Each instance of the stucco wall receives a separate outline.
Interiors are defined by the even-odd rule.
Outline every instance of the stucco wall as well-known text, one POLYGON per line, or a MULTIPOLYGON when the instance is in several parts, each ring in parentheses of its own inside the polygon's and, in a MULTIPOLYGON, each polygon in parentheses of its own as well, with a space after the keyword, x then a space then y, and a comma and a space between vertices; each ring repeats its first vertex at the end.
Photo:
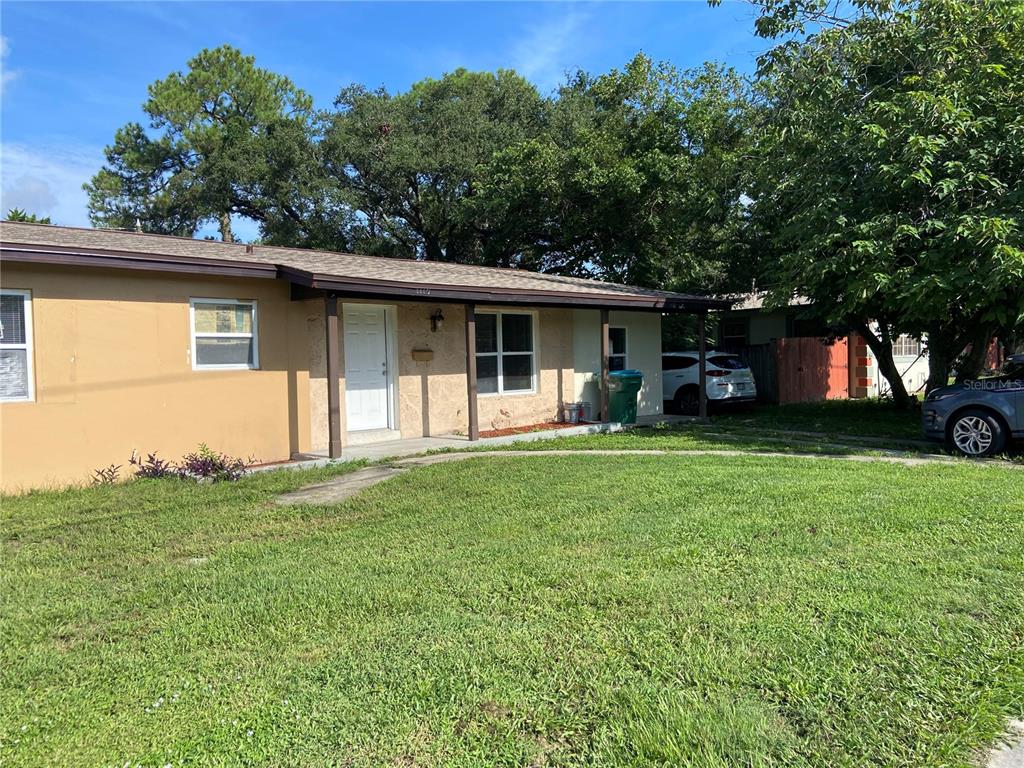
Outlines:
MULTIPOLYGON (((468 429, 468 406, 466 382, 465 311, 461 305, 420 302, 401 302, 389 305, 395 308, 396 327, 393 333, 398 370, 397 397, 397 429, 403 438, 467 433, 468 429), (439 309, 444 313, 444 323, 436 332, 431 330, 430 316, 439 309), (433 356, 429 361, 413 360, 413 350, 429 350, 433 356)), ((573 383, 572 355, 573 331, 571 310, 541 309, 536 312, 538 384, 535 393, 520 395, 482 395, 477 398, 480 430, 527 425, 556 420, 561 402, 571 399, 573 383)), ((309 405, 312 450, 324 450, 328 445, 322 302, 307 302, 306 314, 309 329, 310 381, 309 405)), ((342 364, 341 388, 342 417, 344 421, 344 368, 342 364)), ((480 306, 478 312, 500 309, 480 306)), ((343 346, 344 333, 340 332, 340 339, 343 346)), ((345 303, 375 303, 355 301, 345 303)))
MULTIPOLYGON (((467 399, 465 365, 465 311, 461 305, 437 305, 426 303, 398 304, 398 355, 400 378, 400 428, 403 437, 465 433, 468 429, 467 399), (431 332, 429 317, 438 307, 444 312, 445 322, 438 332, 431 332), (434 356, 428 363, 412 360, 412 349, 430 349, 434 356)), ((529 394, 481 395, 477 398, 480 430, 527 425, 556 420, 561 402, 571 394, 572 372, 572 318, 569 310, 541 309, 536 312, 536 358, 537 380, 536 392, 529 394)), ((477 312, 499 309, 479 306, 477 312)))
MULTIPOLYGON (((661 316, 653 312, 634 312, 614 311, 609 313, 610 327, 625 327, 627 337, 627 368, 641 370, 645 376, 638 402, 638 415, 657 415, 663 413, 661 361, 661 316)), ((573 323, 574 400, 592 403, 594 415, 599 410, 600 350, 600 310, 582 310, 572 310, 573 323)))
POLYGON ((309 449, 307 325, 302 305, 289 300, 289 286, 273 280, 200 278, 170 274, 4 263, 2 286, 32 290, 35 401, 0 403, 0 485, 6 491, 87 481, 92 469, 112 464, 126 465, 133 449, 174 459, 204 441, 213 449, 266 461, 287 459, 291 453, 309 449), (189 310, 190 297, 256 299, 260 370, 196 371, 192 369, 189 310))
MULTIPOLYGON (((2 286, 32 291, 34 402, 0 403, 0 488, 7 491, 87 482, 93 469, 113 464, 126 465, 133 451, 175 459, 205 441, 212 449, 268 462, 327 447, 328 436, 324 310, 322 300, 291 301, 288 284, 272 280, 193 277, 168 273, 4 263, 2 286), (256 299, 260 370, 192 370, 189 298, 256 299)), ((397 427, 403 438, 466 432, 468 428, 465 368, 465 314, 461 305, 403 302, 395 305, 397 427), (446 318, 439 332, 431 332, 430 315, 440 307, 446 318), (430 361, 413 360, 413 349, 434 351, 430 361)), ((574 338, 579 334, 573 310, 543 309, 535 311, 537 391, 528 394, 481 395, 478 400, 481 430, 548 422, 558 418, 561 402, 578 399, 574 369, 574 338)), ((658 316, 613 312, 613 323, 629 326, 630 364, 660 377, 660 328, 658 316)), ((344 375, 339 391, 344 431, 344 375)), ((656 411, 645 395, 640 412, 656 411)))

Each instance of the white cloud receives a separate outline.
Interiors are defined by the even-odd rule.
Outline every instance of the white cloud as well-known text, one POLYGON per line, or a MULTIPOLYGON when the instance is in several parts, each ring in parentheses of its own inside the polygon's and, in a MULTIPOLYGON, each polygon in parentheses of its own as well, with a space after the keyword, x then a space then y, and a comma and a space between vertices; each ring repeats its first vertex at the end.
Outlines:
POLYGON ((19 208, 40 216, 50 216, 55 224, 74 226, 88 226, 87 196, 82 187, 102 166, 104 159, 102 147, 77 147, 73 143, 33 146, 17 143, 1 142, 0 147, 0 208, 4 214, 11 208, 19 208))
POLYGON ((583 25, 589 16, 576 8, 571 8, 567 13, 548 18, 532 28, 516 43, 511 53, 511 60, 516 71, 534 82, 543 91, 555 88, 562 80, 566 72, 575 69, 580 63, 571 56, 580 47, 583 25))
POLYGON ((0 36, 0 97, 5 92, 9 83, 13 81, 19 76, 19 72, 11 69, 7 66, 6 61, 10 50, 9 39, 5 36, 0 36))

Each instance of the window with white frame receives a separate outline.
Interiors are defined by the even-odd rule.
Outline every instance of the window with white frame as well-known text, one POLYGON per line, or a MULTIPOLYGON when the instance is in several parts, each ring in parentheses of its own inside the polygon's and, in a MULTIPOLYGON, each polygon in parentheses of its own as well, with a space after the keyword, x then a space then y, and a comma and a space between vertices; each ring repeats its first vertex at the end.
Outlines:
POLYGON ((478 393, 483 394, 529 392, 535 390, 534 339, 534 316, 530 313, 499 312, 495 313, 476 313, 476 354, 478 393))
POLYGON ((609 371, 621 371, 627 369, 627 337, 626 328, 622 327, 609 327, 609 371))
POLYGON ((907 334, 902 334, 895 339, 893 343, 893 356, 918 356, 921 351, 921 341, 907 334))
POLYGON ((190 310, 191 315, 193 368, 217 370, 234 369, 258 369, 258 335, 256 309, 256 302, 230 299, 192 299, 190 310))
POLYGON ((31 401, 34 396, 31 300, 31 293, 26 290, 2 289, 0 293, 0 401, 31 401))

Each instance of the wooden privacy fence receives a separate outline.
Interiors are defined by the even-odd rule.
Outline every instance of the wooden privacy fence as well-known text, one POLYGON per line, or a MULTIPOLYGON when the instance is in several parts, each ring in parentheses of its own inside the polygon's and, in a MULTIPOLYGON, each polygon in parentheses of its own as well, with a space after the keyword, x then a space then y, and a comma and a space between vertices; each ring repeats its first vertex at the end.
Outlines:
POLYGON ((780 404, 799 402, 811 402, 829 399, 844 399, 849 397, 849 364, 848 341, 844 338, 829 344, 827 339, 813 338, 782 338, 777 341, 778 381, 778 400, 780 404))
POLYGON ((848 341, 845 337, 834 341, 815 337, 793 337, 774 340, 770 343, 738 347, 728 350, 739 355, 750 367, 756 383, 759 400, 779 404, 849 398, 849 356, 848 341))

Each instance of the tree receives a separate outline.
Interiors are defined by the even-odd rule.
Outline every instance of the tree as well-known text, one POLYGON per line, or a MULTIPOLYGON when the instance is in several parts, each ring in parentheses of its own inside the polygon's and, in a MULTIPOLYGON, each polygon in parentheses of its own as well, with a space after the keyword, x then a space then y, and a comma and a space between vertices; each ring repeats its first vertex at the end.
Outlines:
POLYGON ((515 223, 473 203, 489 163, 498 152, 541 133, 546 105, 532 84, 509 70, 491 74, 460 69, 439 79, 420 80, 406 93, 392 95, 382 89, 371 91, 357 85, 343 89, 336 100, 338 112, 329 119, 324 138, 326 173, 359 212, 359 220, 351 230, 351 238, 364 252, 446 261, 511 266, 523 242, 515 223))
POLYGON ((712 65, 684 73, 639 54, 623 69, 596 77, 580 72, 563 87, 551 109, 546 132, 501 152, 489 167, 476 202, 491 211, 496 221, 534 221, 522 260, 534 268, 638 284, 681 289, 724 287, 730 273, 725 264, 745 253, 741 240, 743 159, 749 141, 747 93, 743 82, 734 72, 712 65))
MULTIPOLYGON (((147 231, 191 235, 205 222, 217 222, 223 240, 232 241, 231 216, 235 214, 255 218, 273 235, 275 227, 308 227, 306 212, 290 204, 293 194, 315 184, 308 177, 319 172, 312 143, 312 103, 310 97, 284 77, 256 67, 253 59, 228 46, 211 50, 204 50, 188 62, 188 73, 177 72, 151 85, 143 108, 150 120, 150 128, 161 133, 154 137, 139 123, 130 123, 117 131, 113 144, 106 149, 107 165, 84 187, 89 195, 90 220, 97 226, 128 228, 140 220, 147 231), (281 164, 280 160, 293 175, 283 182, 281 164)), ((311 204, 312 195, 302 195, 304 204, 311 204)))
POLYGON ((766 277, 779 304, 798 293, 813 299, 831 321, 849 324, 864 333, 900 405, 908 400, 891 355, 891 341, 899 331, 927 335, 931 372, 928 389, 946 384, 952 363, 967 344, 985 345, 997 328, 1018 326, 1024 313, 1024 184, 1024 88, 1024 6, 991 0, 967 4, 953 0, 922 0, 913 4, 857 3, 852 19, 837 19, 819 0, 763 0, 762 26, 770 35, 799 32, 804 21, 816 24, 813 34, 781 43, 761 61, 759 84, 768 109, 759 140, 761 169, 753 195, 754 219, 773 247, 774 262, 766 277))
POLYGON ((20 208, 11 208, 8 212, 5 218, 6 221, 15 222, 31 223, 48 224, 52 223, 50 217, 40 217, 35 214, 31 214, 20 208))

